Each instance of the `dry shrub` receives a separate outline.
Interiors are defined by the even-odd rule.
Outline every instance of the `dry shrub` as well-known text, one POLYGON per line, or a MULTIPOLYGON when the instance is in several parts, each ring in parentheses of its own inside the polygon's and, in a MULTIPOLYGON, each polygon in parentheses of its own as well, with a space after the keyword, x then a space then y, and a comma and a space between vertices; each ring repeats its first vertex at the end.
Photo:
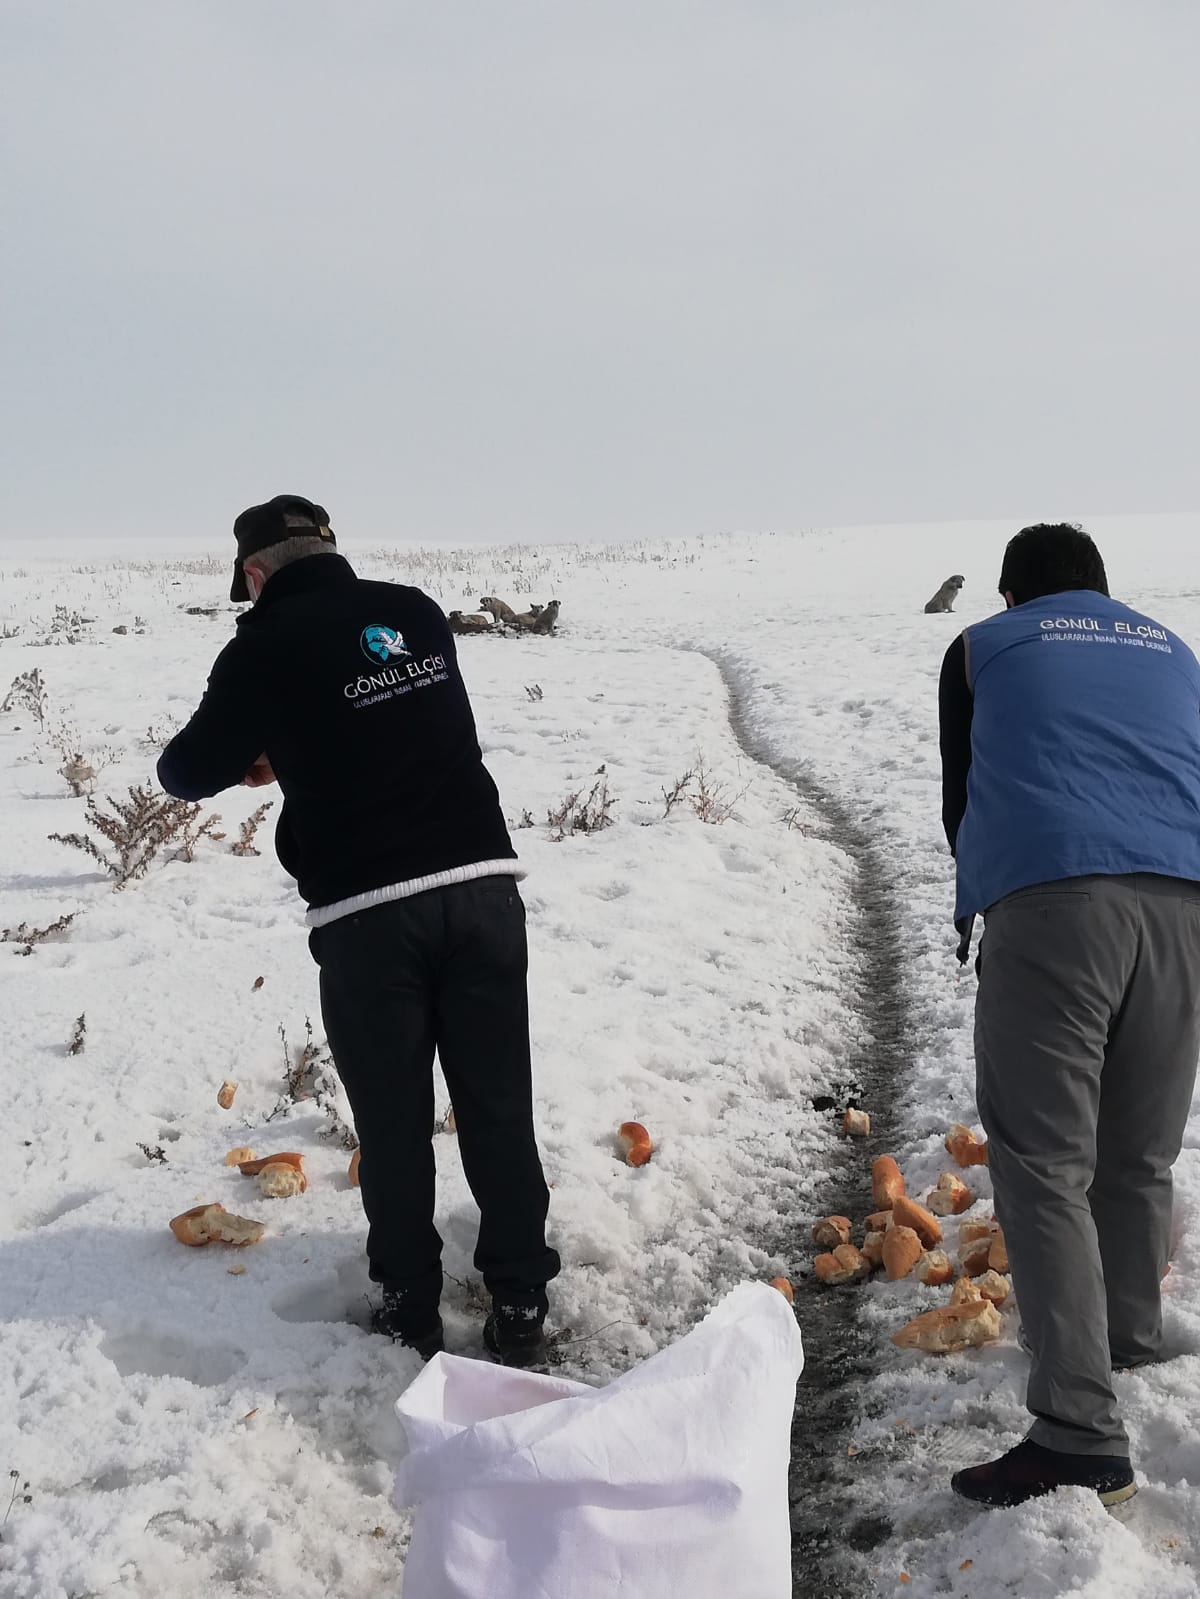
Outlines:
POLYGON ((220 838, 213 830, 220 818, 214 814, 200 821, 201 806, 156 791, 147 785, 130 787, 127 800, 106 798, 110 811, 105 813, 92 795, 87 798, 85 821, 102 842, 86 833, 52 834, 48 837, 89 855, 114 881, 115 892, 143 876, 160 850, 168 843, 179 841, 178 857, 191 862, 200 837, 220 838))
POLYGON ((28 710, 34 717, 40 728, 44 728, 48 710, 48 694, 44 680, 38 668, 17 676, 13 681, 8 692, 0 706, 0 713, 21 708, 28 710))
POLYGON ((615 818, 612 812, 618 800, 610 793, 607 778, 602 767, 596 781, 585 799, 581 790, 566 796, 559 806, 548 811, 547 821, 555 841, 561 841, 569 835, 595 833, 614 824, 615 818))
POLYGON ((670 789, 662 788, 665 805, 664 815, 669 816, 674 808, 681 804, 687 804, 701 821, 710 825, 719 825, 735 817, 737 805, 747 792, 749 785, 736 792, 731 792, 729 785, 720 781, 714 781, 703 756, 699 756, 692 768, 676 779, 670 789))

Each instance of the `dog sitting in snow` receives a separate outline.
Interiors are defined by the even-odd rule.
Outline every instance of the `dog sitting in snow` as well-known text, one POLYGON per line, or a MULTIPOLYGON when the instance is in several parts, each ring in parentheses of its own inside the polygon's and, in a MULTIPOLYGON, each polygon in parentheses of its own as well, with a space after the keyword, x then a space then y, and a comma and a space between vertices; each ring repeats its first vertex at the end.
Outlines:
POLYGON ((924 608, 925 614, 952 612, 954 608, 954 602, 964 584, 963 575, 953 575, 946 580, 924 608))

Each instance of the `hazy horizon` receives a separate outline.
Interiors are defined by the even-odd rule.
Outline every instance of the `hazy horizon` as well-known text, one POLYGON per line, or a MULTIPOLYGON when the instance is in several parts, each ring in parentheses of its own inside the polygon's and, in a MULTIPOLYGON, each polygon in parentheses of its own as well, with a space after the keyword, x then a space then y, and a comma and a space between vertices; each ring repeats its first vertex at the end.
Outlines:
POLYGON ((6 249, 4 431, 7 499, 3 539, 226 539, 238 510, 284 490, 319 498, 344 542, 531 543, 671 538, 723 532, 1062 518, 1186 513, 1200 498, 1191 422, 1200 344, 1193 288, 1200 106, 1192 86, 1200 13, 1163 0, 1134 9, 1112 0, 939 9, 758 0, 736 9, 705 0, 427 8, 368 0, 335 11, 309 0, 162 8, 141 0, 88 9, 57 0, 9 0, 0 17, 6 249))

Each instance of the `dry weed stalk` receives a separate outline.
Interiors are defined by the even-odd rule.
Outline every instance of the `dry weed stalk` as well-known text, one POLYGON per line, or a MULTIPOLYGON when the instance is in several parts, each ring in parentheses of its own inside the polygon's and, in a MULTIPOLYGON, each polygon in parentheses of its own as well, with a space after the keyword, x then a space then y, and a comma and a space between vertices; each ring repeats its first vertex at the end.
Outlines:
POLYGON ((25 956, 31 955, 37 946, 61 933, 66 933, 80 912, 73 912, 67 914, 43 928, 33 927, 23 921, 16 928, 0 930, 0 942, 10 942, 21 946, 16 953, 25 956))
POLYGON ((669 816, 677 805, 690 799, 690 790, 695 778, 695 771, 690 769, 676 779, 669 790, 664 786, 661 791, 665 802, 664 816, 669 816))
POLYGON ((277 1115, 286 1115, 293 1104, 312 1101, 327 1119, 328 1125, 318 1134, 322 1139, 335 1140, 348 1150, 357 1149, 359 1142, 355 1129, 342 1117, 337 1101, 339 1081, 329 1047, 316 1044, 310 1017, 305 1016, 305 1042, 294 1050, 289 1044, 285 1028, 281 1022, 278 1030, 282 1042, 284 1058, 284 1092, 266 1119, 271 1122, 277 1115))
POLYGON ((81 1014, 76 1020, 73 1028, 71 1041, 68 1047, 68 1054, 73 1057, 82 1054, 85 1048, 86 1040, 86 1014, 81 1014))
POLYGON ((240 840, 232 845, 232 853, 244 857, 259 856, 261 853, 253 842, 258 829, 275 802, 269 801, 258 807, 252 815, 242 823, 240 840))

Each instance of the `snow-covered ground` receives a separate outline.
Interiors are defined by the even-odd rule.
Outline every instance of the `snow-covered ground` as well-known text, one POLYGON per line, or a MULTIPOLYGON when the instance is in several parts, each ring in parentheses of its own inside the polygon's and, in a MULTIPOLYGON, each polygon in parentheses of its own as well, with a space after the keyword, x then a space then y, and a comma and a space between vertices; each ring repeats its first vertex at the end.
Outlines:
MULTIPOLYGON (((161 739, 190 713, 230 625, 227 548, 0 550, 0 634, 0 690, 36 667, 49 697, 44 729, 23 705, 0 715, 0 930, 79 913, 68 931, 26 956, 0 946, 5 1117, 0 1124, 0 1484, 0 1594, 45 1599, 102 1594, 362 1596, 398 1592, 408 1526, 388 1497, 402 1441, 391 1403, 416 1370, 413 1356, 366 1334, 361 1211, 327 1115, 309 1100, 278 1113, 285 1055, 320 1018, 299 905, 261 830, 261 857, 233 855, 230 840, 264 794, 238 790, 213 802, 229 834, 114 894, 93 861, 47 836, 80 830, 84 807, 57 770, 76 749, 97 768, 100 797, 149 778, 161 739), (269 1237, 252 1252, 186 1251, 167 1232, 168 1217, 206 1199, 267 1221, 269 1237), (234 1144, 305 1151, 312 1186, 294 1199, 266 1200, 221 1160, 234 1144), (232 1111, 215 1102, 223 1078, 240 1082, 232 1111), (87 1018, 83 1052, 67 1053, 77 1017, 87 1018)), ((837 1132, 811 1102, 835 1083, 858 1037, 862 961, 852 935, 852 866, 784 777, 745 756, 731 726, 717 655, 752 713, 758 748, 807 771, 869 831, 894 888, 913 1031, 897 1152, 916 1192, 948 1164, 939 1143, 951 1119, 973 1120, 969 1028, 974 978, 957 973, 949 917, 952 869, 940 834, 935 689, 941 654, 959 621, 921 611, 945 575, 963 572, 962 621, 990 612, 1007 523, 712 538, 660 547, 364 551, 341 529, 344 550, 364 572, 421 583, 448 608, 472 609, 482 593, 564 602, 558 638, 460 640, 484 746, 526 867, 540 1132, 563 1266, 552 1309, 565 1374, 599 1382, 678 1335, 740 1278, 803 1274, 837 1132), (555 842, 547 810, 605 778, 615 802, 610 828, 555 842), (662 794, 701 762, 719 795, 710 821, 662 794), (654 1162, 634 1172, 614 1152, 616 1125, 642 1119, 659 1143, 654 1162)), ((1145 1487, 1124 1523, 1073 1492, 1021 1510, 979 1516, 950 1497, 948 1472, 1014 1442, 1025 1424, 1013 1309, 999 1347, 941 1362, 891 1349, 886 1334, 935 1294, 908 1283, 857 1290, 881 1356, 848 1442, 862 1466, 861 1504, 893 1519, 895 1535, 867 1558, 882 1594, 1179 1598, 1200 1592, 1200 1396, 1200 1117, 1178 1167, 1178 1245, 1165 1293, 1173 1362, 1119 1382, 1145 1487)), ((1093 520, 1115 592, 1200 641, 1200 518, 1093 520)), ((473 1217, 452 1133, 437 1135, 450 1347, 478 1350, 480 1317, 472 1267, 473 1217)), ((819 1573, 802 1573, 799 1592, 821 1593, 819 1573)))

